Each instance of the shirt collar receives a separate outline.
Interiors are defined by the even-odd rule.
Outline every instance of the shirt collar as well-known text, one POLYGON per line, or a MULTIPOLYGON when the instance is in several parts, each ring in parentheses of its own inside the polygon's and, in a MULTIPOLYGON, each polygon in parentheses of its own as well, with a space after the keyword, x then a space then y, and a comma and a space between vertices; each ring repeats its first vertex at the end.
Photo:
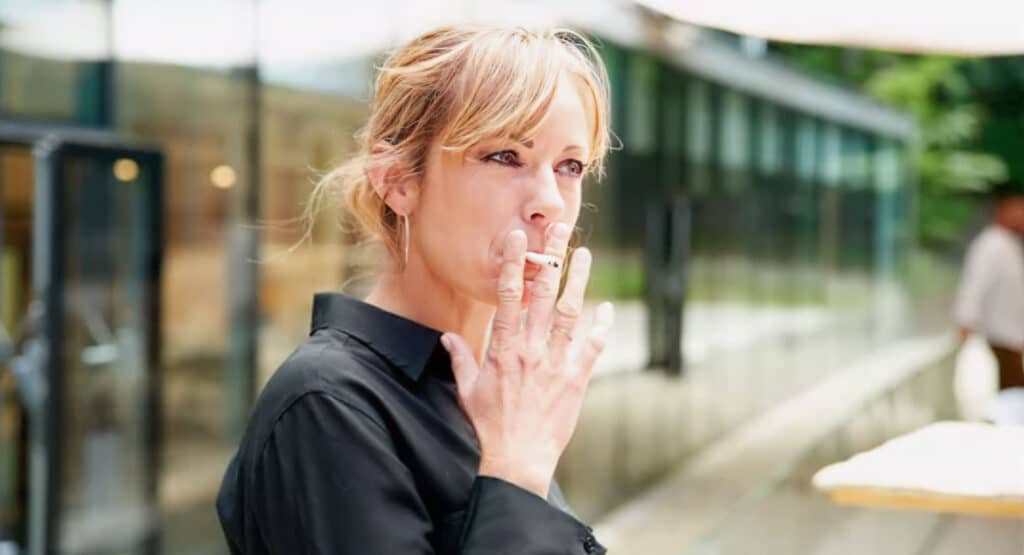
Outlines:
POLYGON ((314 294, 311 333, 323 328, 330 328, 340 331, 364 344, 414 381, 418 380, 427 367, 441 370, 441 375, 450 378, 451 372, 447 354, 439 342, 441 332, 347 295, 326 292, 314 294))

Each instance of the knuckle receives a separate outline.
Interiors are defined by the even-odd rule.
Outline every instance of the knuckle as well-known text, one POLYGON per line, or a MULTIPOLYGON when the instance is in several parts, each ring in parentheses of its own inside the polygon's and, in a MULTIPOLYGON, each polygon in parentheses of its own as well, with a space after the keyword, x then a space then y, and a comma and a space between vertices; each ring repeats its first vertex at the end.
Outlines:
POLYGON ((496 343, 492 343, 486 354, 488 362, 497 367, 504 367, 509 358, 510 353, 513 351, 513 345, 509 342, 503 341, 496 343))
POLYGON ((580 369, 573 377, 569 385, 571 390, 578 395, 583 395, 587 390, 589 386, 589 373, 580 369))
POLYGON ((496 368, 500 368, 503 366, 502 363, 503 358, 501 354, 500 349, 496 348, 488 349, 486 356, 486 365, 496 368))
POLYGON ((499 335, 510 334, 517 331, 518 323, 506 318, 495 318, 492 323, 492 334, 499 335))
POLYGON ((523 364, 528 368, 536 368, 540 366, 546 355, 546 350, 543 345, 531 345, 520 352, 520 358, 523 364))
POLYGON ((498 292, 499 301, 500 300, 504 302, 515 301, 522 299, 523 287, 519 280, 503 280, 499 283, 498 292))
POLYGON ((538 279, 535 283, 531 291, 534 298, 549 298, 554 297, 557 293, 558 282, 553 279, 538 279))
POLYGON ((581 313, 579 306, 572 302, 563 298, 562 300, 557 303, 556 308, 557 313, 563 318, 567 320, 574 321, 578 319, 581 313))

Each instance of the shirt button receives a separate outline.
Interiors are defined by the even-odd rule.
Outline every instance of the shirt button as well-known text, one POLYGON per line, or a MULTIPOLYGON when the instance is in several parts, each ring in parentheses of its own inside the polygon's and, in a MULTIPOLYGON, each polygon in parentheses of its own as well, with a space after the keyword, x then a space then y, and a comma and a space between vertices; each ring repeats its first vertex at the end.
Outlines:
POLYGON ((583 545, 585 552, 589 554, 593 553, 597 550, 597 546, 595 538, 589 534, 584 538, 583 545))

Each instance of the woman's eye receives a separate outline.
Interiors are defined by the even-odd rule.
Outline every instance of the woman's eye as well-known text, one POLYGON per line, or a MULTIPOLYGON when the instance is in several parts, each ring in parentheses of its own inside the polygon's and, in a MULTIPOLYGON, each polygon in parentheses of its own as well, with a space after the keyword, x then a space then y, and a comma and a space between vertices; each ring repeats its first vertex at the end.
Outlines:
POLYGON ((584 165, 581 161, 573 159, 564 161, 558 168, 559 172, 565 175, 573 177, 581 177, 584 171, 584 165))
POLYGON ((485 157, 485 160, 494 161, 506 165, 515 166, 519 166, 518 156, 516 152, 511 150, 502 151, 493 153, 485 157))

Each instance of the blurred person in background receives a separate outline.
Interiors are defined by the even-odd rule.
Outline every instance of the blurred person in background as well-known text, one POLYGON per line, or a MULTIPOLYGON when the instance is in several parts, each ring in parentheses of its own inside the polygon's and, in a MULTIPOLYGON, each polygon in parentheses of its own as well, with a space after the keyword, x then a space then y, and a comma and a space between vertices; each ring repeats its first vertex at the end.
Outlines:
POLYGON ((314 297, 311 336, 277 370, 257 399, 241 444, 224 477, 216 507, 232 553, 432 554, 436 553, 493 554, 604 553, 604 549, 568 506, 552 476, 574 430, 591 373, 611 325, 611 304, 600 304, 589 336, 576 336, 591 260, 588 249, 574 249, 561 298, 558 294, 569 240, 579 214, 584 176, 600 170, 608 143, 608 82, 599 57, 588 41, 571 31, 537 33, 519 29, 452 27, 429 32, 396 49, 379 69, 367 126, 358 134, 359 150, 351 161, 328 174, 317 186, 310 207, 340 199, 365 232, 386 247, 376 282, 365 301, 339 293, 319 293, 314 297))
POLYGON ((1021 239, 1024 234, 1024 193, 999 191, 992 222, 969 244, 955 306, 955 316, 959 329, 961 341, 966 341, 973 333, 978 333, 986 340, 997 361, 999 376, 998 382, 1000 391, 1016 387, 1024 387, 1024 244, 1021 239))

